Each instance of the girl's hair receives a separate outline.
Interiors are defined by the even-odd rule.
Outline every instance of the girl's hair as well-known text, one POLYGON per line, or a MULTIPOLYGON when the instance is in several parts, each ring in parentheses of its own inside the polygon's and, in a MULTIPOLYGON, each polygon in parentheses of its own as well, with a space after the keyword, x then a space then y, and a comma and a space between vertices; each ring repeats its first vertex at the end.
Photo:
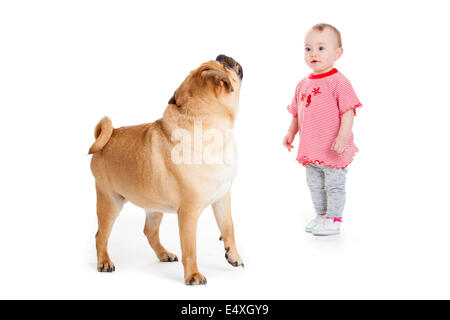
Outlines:
POLYGON ((338 42, 338 48, 342 48, 342 42, 341 35, 338 29, 333 26, 329 24, 324 23, 320 23, 318 24, 317 24, 312 27, 312 30, 322 31, 326 28, 329 28, 335 32, 338 42))

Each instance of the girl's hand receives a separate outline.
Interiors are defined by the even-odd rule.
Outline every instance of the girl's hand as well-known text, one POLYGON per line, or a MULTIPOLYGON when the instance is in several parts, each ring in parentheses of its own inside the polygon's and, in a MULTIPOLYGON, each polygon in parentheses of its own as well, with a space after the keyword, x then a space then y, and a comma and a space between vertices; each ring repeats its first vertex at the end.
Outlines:
POLYGON ((295 137, 296 134, 291 133, 287 132, 289 133, 284 137, 283 141, 283 145, 288 149, 289 153, 293 147, 292 142, 294 141, 295 137))
POLYGON ((348 146, 347 141, 349 140, 338 136, 334 141, 332 144, 331 149, 339 154, 341 154, 347 150, 348 146))

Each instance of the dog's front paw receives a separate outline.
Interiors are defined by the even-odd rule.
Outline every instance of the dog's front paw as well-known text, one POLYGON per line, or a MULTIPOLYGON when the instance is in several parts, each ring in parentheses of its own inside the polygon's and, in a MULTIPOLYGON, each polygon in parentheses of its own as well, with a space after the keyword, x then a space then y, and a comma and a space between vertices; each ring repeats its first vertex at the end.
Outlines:
POLYGON ((232 266, 237 267, 239 266, 244 267, 244 264, 241 258, 237 252, 237 250, 231 250, 230 247, 226 247, 225 250, 226 251, 225 256, 226 259, 232 266))
POLYGON ((188 285, 206 285, 207 282, 206 277, 205 277, 201 274, 198 272, 197 272, 185 278, 185 284, 188 285))
POLYGON ((98 272, 114 272, 115 270, 115 266, 110 259, 104 261, 98 262, 97 268, 98 272))
POLYGON ((161 262, 173 262, 178 261, 178 257, 176 255, 169 252, 164 252, 157 256, 161 262))

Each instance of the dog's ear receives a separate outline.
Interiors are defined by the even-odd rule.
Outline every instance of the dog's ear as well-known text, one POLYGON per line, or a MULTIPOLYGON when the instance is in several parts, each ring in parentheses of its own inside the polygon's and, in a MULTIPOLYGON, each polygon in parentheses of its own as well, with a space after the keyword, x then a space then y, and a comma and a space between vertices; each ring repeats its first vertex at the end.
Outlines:
POLYGON ((202 71, 201 75, 203 79, 204 83, 209 82, 216 86, 225 87, 229 92, 233 92, 235 90, 234 89, 229 78, 226 73, 222 71, 213 69, 209 69, 207 68, 202 71))
POLYGON ((177 91, 175 91, 172 97, 169 99, 168 104, 172 104, 177 105, 177 103, 175 97, 177 91))

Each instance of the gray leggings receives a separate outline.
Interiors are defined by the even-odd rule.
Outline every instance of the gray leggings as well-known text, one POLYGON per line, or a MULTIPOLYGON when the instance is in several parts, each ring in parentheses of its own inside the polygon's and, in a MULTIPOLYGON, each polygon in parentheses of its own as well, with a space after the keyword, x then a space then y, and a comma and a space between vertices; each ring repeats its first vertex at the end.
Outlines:
POLYGON ((321 215, 324 214, 331 218, 341 218, 345 202, 345 184, 347 168, 334 168, 325 166, 321 164, 309 164, 305 166, 307 182, 311 192, 312 200, 316 213, 321 215))

